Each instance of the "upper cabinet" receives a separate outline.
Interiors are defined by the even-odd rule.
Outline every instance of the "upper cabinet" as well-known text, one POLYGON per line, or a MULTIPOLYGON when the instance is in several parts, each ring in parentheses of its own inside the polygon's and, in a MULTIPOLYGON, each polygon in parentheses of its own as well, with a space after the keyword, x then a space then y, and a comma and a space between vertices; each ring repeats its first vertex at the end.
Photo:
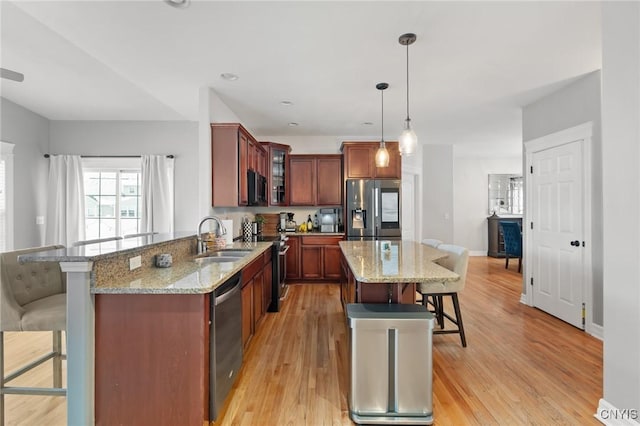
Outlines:
POLYGON ((247 130, 239 123, 231 123, 227 124, 211 124, 212 182, 212 207, 231 207, 248 205, 248 192, 247 171, 252 170, 261 175, 266 177, 267 167, 267 150, 253 138, 247 130))
POLYGON ((322 206, 338 206, 342 204, 342 155, 289 155, 289 171, 288 183, 289 205, 322 206))
POLYGON ((386 146, 390 156, 389 166, 382 168, 376 167, 375 162, 375 155, 379 146, 379 142, 343 142, 341 149, 344 156, 344 173, 345 179, 401 179, 401 160, 397 142, 386 142, 386 146))
POLYGON ((289 172, 287 163, 289 154, 291 150, 291 146, 270 142, 260 142, 266 151, 267 161, 266 159, 267 169, 268 188, 267 192, 269 206, 282 206, 287 205, 286 184, 286 179, 289 172))

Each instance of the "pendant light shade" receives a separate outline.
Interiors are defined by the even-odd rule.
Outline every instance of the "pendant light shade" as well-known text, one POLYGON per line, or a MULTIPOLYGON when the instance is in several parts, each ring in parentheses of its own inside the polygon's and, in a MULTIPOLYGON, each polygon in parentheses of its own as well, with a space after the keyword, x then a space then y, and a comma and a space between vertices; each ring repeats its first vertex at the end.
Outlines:
POLYGON ((388 88, 388 83, 378 83, 376 87, 381 93, 381 140, 380 145, 376 153, 375 158, 375 163, 376 167, 389 167, 389 154, 385 144, 384 137, 384 90, 388 88))
POLYGON ((401 155, 411 155, 415 150, 417 146, 417 136, 411 126, 411 120, 409 114, 409 59, 408 46, 416 41, 416 35, 412 33, 407 33, 399 37, 399 43, 407 47, 406 55, 407 69, 406 67, 407 93, 407 103, 406 107, 407 111, 407 115, 405 121, 404 129, 399 137, 399 150, 401 155))

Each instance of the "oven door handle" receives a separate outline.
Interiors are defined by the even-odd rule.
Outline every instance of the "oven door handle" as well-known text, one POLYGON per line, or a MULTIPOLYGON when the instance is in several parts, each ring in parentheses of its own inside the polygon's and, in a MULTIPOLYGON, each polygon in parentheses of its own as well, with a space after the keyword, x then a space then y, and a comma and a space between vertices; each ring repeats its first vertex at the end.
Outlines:
POLYGON ((289 249, 290 247, 289 245, 285 245, 283 249, 279 251, 279 255, 282 256, 284 256, 289 249))

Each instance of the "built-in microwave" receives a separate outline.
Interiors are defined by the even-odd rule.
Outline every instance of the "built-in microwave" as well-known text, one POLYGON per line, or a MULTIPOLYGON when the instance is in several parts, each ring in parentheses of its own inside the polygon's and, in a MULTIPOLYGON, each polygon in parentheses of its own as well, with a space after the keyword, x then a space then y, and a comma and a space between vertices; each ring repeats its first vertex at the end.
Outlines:
POLYGON ((267 205, 266 194, 266 178, 263 176, 252 170, 247 170, 248 182, 248 204, 253 206, 258 205, 267 205))

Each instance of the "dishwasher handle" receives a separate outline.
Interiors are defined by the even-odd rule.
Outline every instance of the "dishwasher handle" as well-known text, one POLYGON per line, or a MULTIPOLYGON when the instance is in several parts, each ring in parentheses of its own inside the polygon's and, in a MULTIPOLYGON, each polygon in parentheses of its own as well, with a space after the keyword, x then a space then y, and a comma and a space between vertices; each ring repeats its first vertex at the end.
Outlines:
POLYGON ((235 283, 231 283, 228 281, 220 287, 214 294, 214 306, 217 306, 223 303, 230 298, 237 294, 241 289, 241 280, 239 275, 231 279, 230 281, 235 281, 235 283))

